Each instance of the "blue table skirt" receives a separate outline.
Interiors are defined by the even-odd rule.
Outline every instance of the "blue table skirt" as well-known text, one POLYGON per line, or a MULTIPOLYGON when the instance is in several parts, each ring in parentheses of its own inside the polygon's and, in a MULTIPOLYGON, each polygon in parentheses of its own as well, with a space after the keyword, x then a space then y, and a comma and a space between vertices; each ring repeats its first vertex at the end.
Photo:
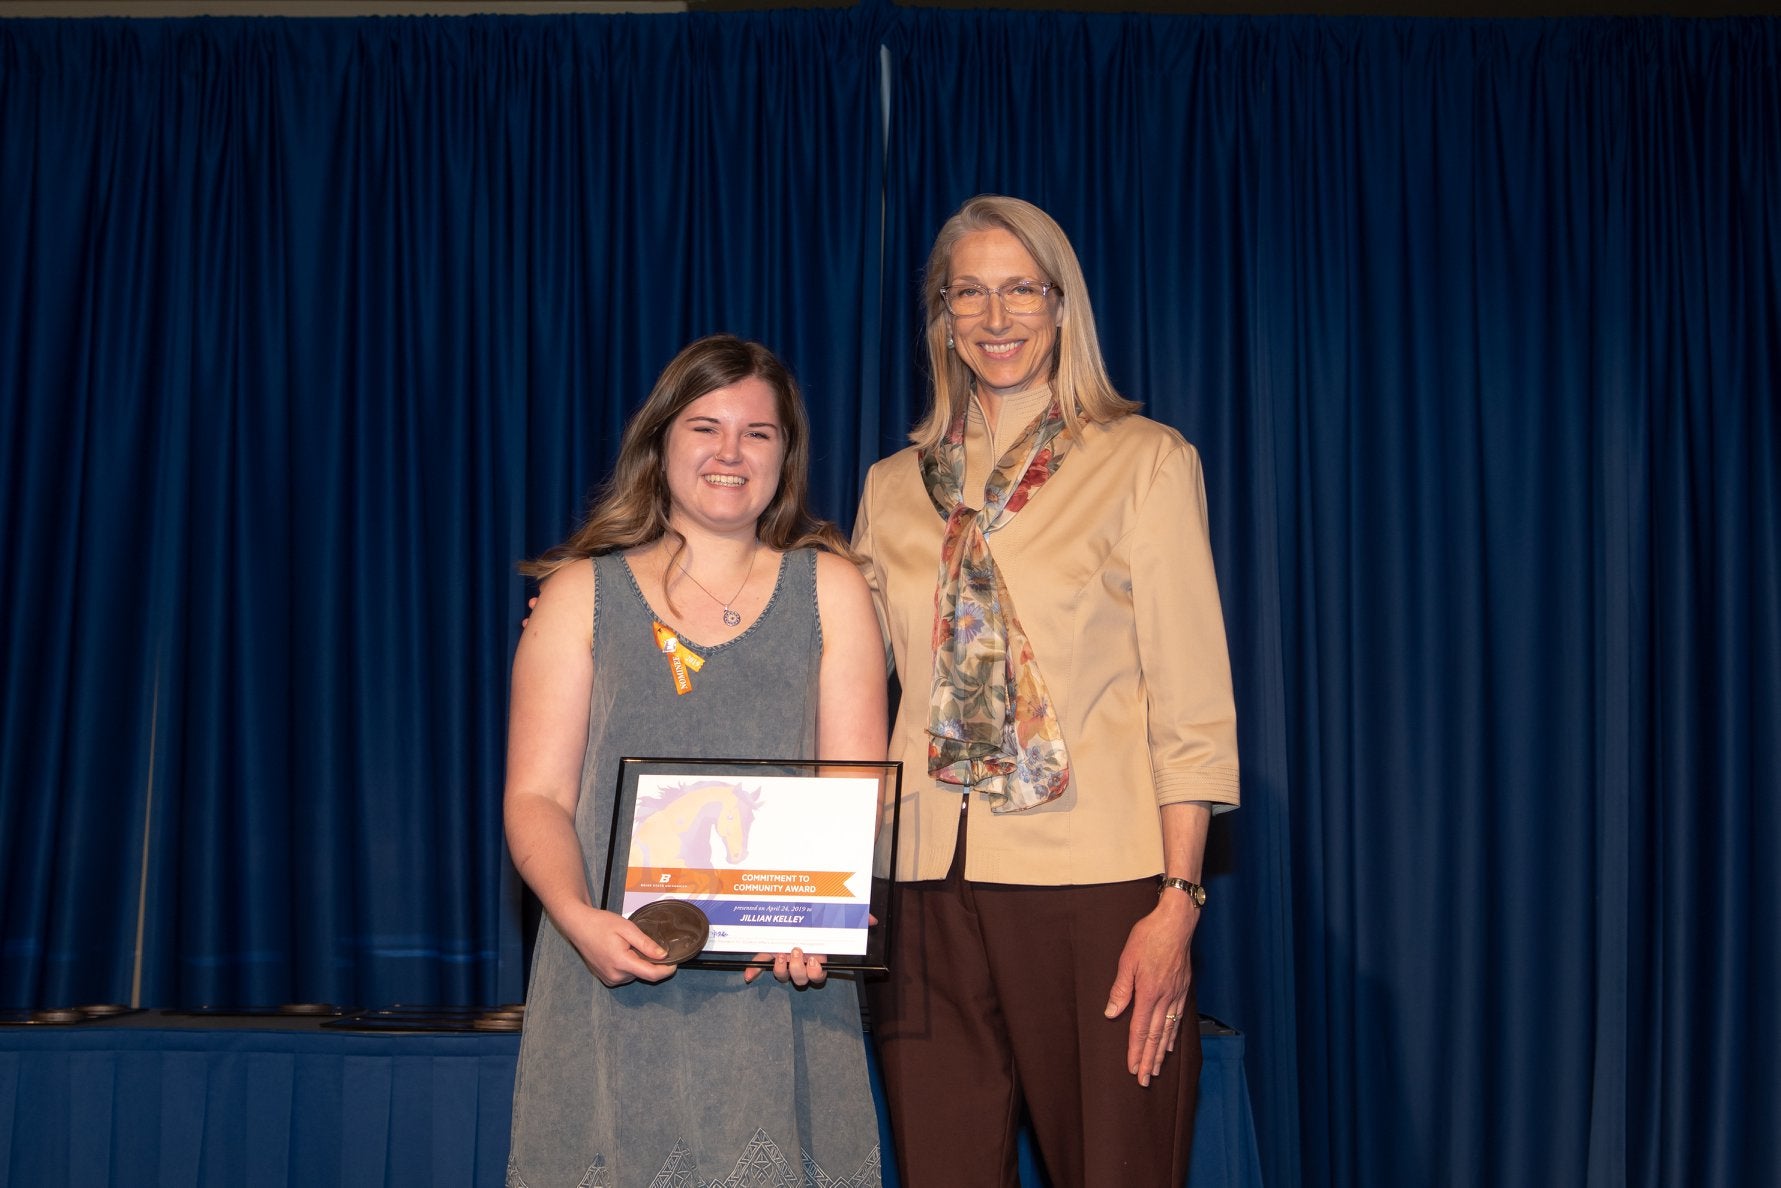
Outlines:
MULTIPOLYGON (((504 1172, 518 1035, 509 1033, 359 1033, 327 1029, 312 1020, 220 1019, 143 1012, 102 1023, 0 1027, 0 1185, 236 1187, 500 1185, 504 1172)), ((1243 1069, 1241 1035, 1206 1035, 1191 1188, 1259 1188, 1261 1181, 1243 1069)), ((1024 1179, 1036 1183, 1029 1159, 1023 1161, 1024 1179)))

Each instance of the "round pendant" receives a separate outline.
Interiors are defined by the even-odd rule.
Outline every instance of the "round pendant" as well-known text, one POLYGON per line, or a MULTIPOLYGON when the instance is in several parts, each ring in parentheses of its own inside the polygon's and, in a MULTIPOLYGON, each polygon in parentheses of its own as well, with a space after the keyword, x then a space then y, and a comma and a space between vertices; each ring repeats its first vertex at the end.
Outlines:
POLYGON ((741 616, 736 612, 727 607, 723 610, 722 619, 726 626, 735 627, 741 623, 741 616))

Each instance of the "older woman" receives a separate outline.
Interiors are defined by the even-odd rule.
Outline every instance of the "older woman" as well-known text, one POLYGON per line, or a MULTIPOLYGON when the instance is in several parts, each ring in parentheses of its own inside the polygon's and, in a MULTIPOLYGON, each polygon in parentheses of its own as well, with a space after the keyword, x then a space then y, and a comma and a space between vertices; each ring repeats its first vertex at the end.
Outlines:
POLYGON ((901 682, 889 753, 905 765, 890 980, 868 991, 900 1170, 909 1188, 1016 1184, 1016 1134, 1025 1113, 1052 1181, 1060 1185, 1179 1186, 1186 1176, 1200 1056, 1188 950, 1205 901, 1200 865, 1210 815, 1238 802, 1235 714, 1198 454, 1177 432, 1138 415, 1107 378, 1081 269, 1063 230, 1039 208, 1011 197, 978 196, 941 227, 924 274, 933 402, 910 447, 871 468, 854 533, 901 682))
POLYGON ((619 759, 628 756, 874 759, 884 751, 885 671, 869 594, 837 529, 812 517, 806 504, 808 432, 796 385, 767 348, 726 335, 695 341, 672 360, 626 429, 613 476, 580 531, 525 570, 542 578, 541 593, 519 644, 513 670, 505 822, 514 864, 545 908, 533 964, 514 1105, 508 1186, 725 1183, 725 1176, 751 1174, 747 1182, 878 1184, 878 1143, 855 985, 826 986, 821 960, 796 950, 776 956, 774 977, 810 991, 795 994, 769 979, 662 964, 667 952, 627 918, 595 907, 591 889, 606 863, 619 759))

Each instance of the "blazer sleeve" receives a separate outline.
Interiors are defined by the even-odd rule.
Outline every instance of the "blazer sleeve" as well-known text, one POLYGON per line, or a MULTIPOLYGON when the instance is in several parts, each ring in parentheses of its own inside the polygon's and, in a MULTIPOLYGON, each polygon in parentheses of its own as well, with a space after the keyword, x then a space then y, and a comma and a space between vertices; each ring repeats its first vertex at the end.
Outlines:
POLYGON ((1210 801, 1216 813, 1235 808, 1240 797, 1235 708, 1227 643, 1212 553, 1200 456, 1185 440, 1163 454, 1140 506, 1133 542, 1133 601, 1141 672, 1147 708, 1150 761, 1158 805, 1192 801, 1210 801))
POLYGON ((868 470, 857 509, 851 547, 864 560, 860 567, 870 590, 884 645, 886 670, 894 675, 896 671, 895 658, 892 651, 889 619, 885 602, 884 582, 878 557, 874 549, 871 512, 877 467, 868 470))

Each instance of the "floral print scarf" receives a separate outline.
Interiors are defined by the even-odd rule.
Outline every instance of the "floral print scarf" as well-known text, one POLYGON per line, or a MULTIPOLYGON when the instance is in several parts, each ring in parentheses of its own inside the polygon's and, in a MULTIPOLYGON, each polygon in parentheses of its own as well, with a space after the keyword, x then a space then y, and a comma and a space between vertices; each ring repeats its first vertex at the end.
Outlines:
POLYGON ((946 524, 935 600, 933 681, 929 723, 929 773, 942 782, 974 788, 988 796, 993 813, 1017 812, 1061 797, 1070 782, 1069 758, 1054 708, 986 536, 1007 525, 1062 462, 1070 446, 1060 403, 1054 394, 1045 411, 1000 458, 985 488, 982 510, 963 504, 965 412, 961 410, 936 448, 920 452, 920 469, 929 497, 946 524))

